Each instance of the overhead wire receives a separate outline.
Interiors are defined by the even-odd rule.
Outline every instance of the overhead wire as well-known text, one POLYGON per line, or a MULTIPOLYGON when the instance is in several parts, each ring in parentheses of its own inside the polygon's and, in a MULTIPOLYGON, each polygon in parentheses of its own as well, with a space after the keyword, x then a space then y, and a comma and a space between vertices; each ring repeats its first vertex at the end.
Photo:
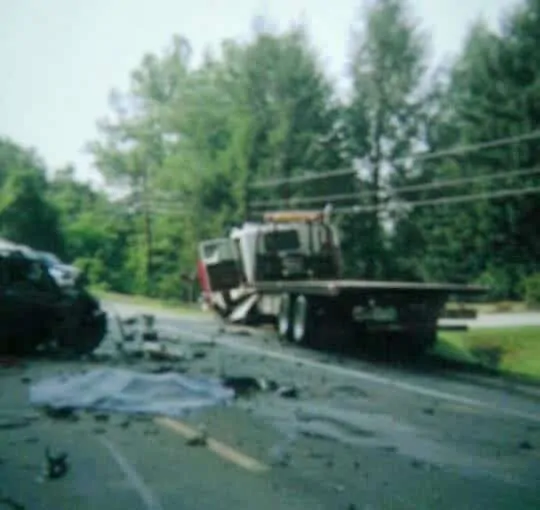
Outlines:
MULTIPOLYGON (((488 200, 496 198, 501 198, 513 196, 529 195, 531 194, 540 193, 540 185, 533 187, 528 187, 517 189, 504 190, 471 194, 422 200, 406 202, 401 205, 412 208, 430 205, 464 203, 483 199, 488 200)), ((375 212, 389 208, 386 204, 379 206, 355 206, 343 207, 334 209, 335 212, 345 214, 351 214, 375 212)))
MULTIPOLYGON (((536 130, 518 135, 510 136, 489 141, 457 146, 455 147, 431 152, 427 151, 414 153, 407 156, 393 159, 389 162, 396 164, 415 161, 425 161, 450 156, 457 156, 480 150, 500 147, 513 144, 517 142, 540 139, 540 130, 536 130)), ((339 169, 322 172, 310 172, 309 174, 258 181, 249 184, 249 188, 254 189, 259 188, 274 187, 279 185, 296 183, 354 174, 358 174, 358 169, 352 169, 339 169)))
MULTIPOLYGON (((400 186, 389 190, 392 193, 401 193, 451 187, 469 183, 478 182, 488 180, 499 179, 540 174, 540 167, 532 167, 530 168, 518 169, 502 172, 460 178, 439 180, 433 181, 429 183, 400 186)), ((354 193, 347 193, 328 195, 321 195, 310 197, 302 197, 287 199, 279 199, 263 201, 256 201, 251 203, 249 207, 264 207, 286 203, 291 204, 310 204, 324 202, 322 201, 330 202, 355 199, 372 196, 385 190, 370 190, 354 193)))

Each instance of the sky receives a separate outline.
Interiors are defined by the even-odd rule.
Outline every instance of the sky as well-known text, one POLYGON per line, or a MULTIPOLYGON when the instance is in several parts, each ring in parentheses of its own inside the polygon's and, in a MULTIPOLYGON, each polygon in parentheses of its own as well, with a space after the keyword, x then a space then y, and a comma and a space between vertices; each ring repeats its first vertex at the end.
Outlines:
MULTIPOLYGON (((2 72, 0 83, 0 136, 6 136, 25 146, 35 148, 51 169, 71 163, 75 164, 79 179, 100 183, 90 158, 84 152, 84 144, 97 136, 96 121, 108 113, 107 99, 111 88, 128 89, 130 73, 139 63, 146 52, 159 53, 169 44, 173 34, 182 34, 188 38, 195 52, 200 55, 206 46, 216 47, 223 38, 245 38, 249 36, 253 16, 261 14, 269 17, 281 28, 296 20, 304 20, 330 74, 337 81, 344 79, 351 25, 358 14, 362 0, 187 0, 20 0, 0 0, 0 19, 4 20, 0 34, 0 61, 2 72)), ((433 59, 442 61, 458 53, 468 28, 480 16, 496 28, 501 12, 516 4, 519 0, 409 0, 416 15, 431 35, 433 59)))

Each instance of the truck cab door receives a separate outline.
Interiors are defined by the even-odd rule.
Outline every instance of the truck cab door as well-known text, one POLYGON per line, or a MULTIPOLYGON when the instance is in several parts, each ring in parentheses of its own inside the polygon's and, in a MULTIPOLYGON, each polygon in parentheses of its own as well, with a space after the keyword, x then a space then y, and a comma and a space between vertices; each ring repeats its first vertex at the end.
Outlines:
POLYGON ((233 239, 225 238, 204 241, 199 246, 199 251, 198 274, 203 292, 217 292, 230 290, 239 287, 243 280, 241 258, 236 244, 233 239))

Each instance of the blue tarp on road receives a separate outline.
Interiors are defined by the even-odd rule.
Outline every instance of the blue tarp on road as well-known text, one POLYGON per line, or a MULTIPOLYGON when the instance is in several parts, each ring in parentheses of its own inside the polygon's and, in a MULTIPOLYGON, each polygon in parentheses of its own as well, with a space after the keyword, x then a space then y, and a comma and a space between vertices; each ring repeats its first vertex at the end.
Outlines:
POLYGON ((145 413, 158 415, 181 416, 193 410, 228 403, 234 396, 234 391, 222 386, 218 380, 188 377, 176 373, 148 374, 123 369, 101 368, 82 374, 64 375, 42 380, 30 387, 30 400, 33 405, 57 408, 72 407, 113 412, 136 413, 145 413))

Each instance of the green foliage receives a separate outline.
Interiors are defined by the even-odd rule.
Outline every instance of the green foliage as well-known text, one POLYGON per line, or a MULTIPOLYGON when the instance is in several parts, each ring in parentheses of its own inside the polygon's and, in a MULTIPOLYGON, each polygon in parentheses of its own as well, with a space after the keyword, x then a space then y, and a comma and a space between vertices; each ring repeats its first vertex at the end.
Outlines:
POLYGON ((538 165, 537 141, 410 162, 406 157, 420 149, 436 152, 539 129, 540 117, 540 47, 536 44, 540 31, 540 2, 526 0, 507 15, 498 33, 480 23, 472 28, 461 54, 445 68, 429 73, 427 37, 405 0, 382 0, 368 3, 353 28, 347 97, 338 99, 337 90, 329 80, 304 27, 294 26, 280 32, 259 26, 247 42, 224 41, 216 53, 207 53, 199 66, 194 66, 189 41, 177 35, 162 54, 146 54, 132 74, 129 89, 110 94, 110 115, 98 122, 99 136, 88 144, 96 166, 107 183, 107 194, 76 181, 72 166, 57 170, 49 181, 38 155, 8 140, 0 140, 0 236, 54 252, 86 268, 91 283, 113 291, 184 300, 197 296, 181 276, 194 270, 199 241, 224 235, 225 229, 258 211, 284 207, 323 208, 329 195, 349 195, 332 200, 336 209, 360 205, 371 208, 367 213, 336 215, 341 228, 347 277, 388 279, 480 282, 489 286, 492 299, 515 299, 534 290, 540 257, 540 203, 536 195, 464 203, 411 207, 417 201, 538 185, 538 175, 469 182, 462 185, 413 189, 409 187, 442 180, 482 176, 538 165), (269 188, 252 188, 255 181, 330 171, 354 166, 360 173, 269 188))
POLYGON ((59 220, 57 212, 53 205, 47 201, 43 191, 47 189, 44 168, 35 157, 33 153, 17 146, 12 142, 0 138, 0 185, 0 235, 18 243, 29 244, 37 249, 62 253, 64 249, 62 236, 59 231, 59 220))
POLYGON ((533 307, 538 307, 540 304, 540 272, 527 277, 523 281, 524 293, 524 297, 526 302, 528 306, 533 307))

